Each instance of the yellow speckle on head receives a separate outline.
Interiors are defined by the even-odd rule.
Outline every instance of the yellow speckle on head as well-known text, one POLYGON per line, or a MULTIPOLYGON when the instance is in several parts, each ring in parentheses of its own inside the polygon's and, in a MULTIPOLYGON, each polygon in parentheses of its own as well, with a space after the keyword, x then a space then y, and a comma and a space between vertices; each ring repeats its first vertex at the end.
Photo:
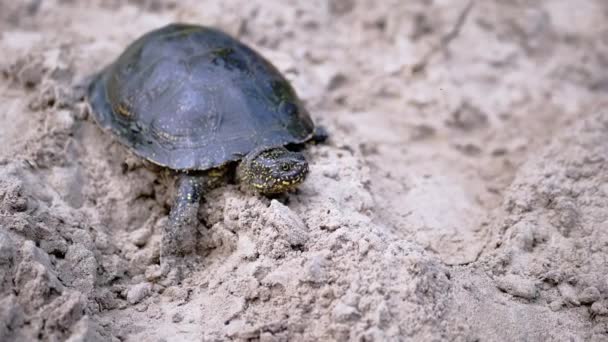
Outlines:
POLYGON ((284 185, 288 185, 293 184, 287 181, 282 181, 283 186, 284 185))

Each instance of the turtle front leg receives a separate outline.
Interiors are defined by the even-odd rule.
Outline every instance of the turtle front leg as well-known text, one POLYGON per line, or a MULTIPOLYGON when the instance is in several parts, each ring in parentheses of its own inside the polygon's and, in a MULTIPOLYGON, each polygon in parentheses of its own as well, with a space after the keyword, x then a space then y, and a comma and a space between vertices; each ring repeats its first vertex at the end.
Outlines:
POLYGON ((172 278, 178 278, 177 281, 181 279, 181 273, 182 257, 195 251, 197 238, 197 214, 203 192, 206 191, 206 176, 199 174, 193 174, 181 173, 177 181, 177 194, 172 208, 169 217, 168 223, 164 226, 161 243, 161 268, 163 275, 168 275, 172 278))

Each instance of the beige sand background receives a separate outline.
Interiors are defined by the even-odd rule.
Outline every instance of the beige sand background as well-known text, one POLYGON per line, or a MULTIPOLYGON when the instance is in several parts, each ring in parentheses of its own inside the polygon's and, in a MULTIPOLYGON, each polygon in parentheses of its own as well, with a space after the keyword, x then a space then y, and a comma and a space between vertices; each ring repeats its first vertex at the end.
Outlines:
POLYGON ((608 85, 608 3, 602 0, 477 1, 470 6, 464 1, 383 0, 239 1, 0 0, 0 323, 0 341, 318 341, 607 341, 608 337, 608 114, 605 108, 608 85), (160 232, 172 203, 173 176, 142 162, 97 128, 86 111, 80 81, 116 57, 130 41, 147 31, 177 20, 215 26, 235 35, 267 56, 291 79, 316 121, 330 128, 330 142, 307 149, 312 173, 299 191, 274 200, 243 194, 235 184, 208 193, 201 208, 197 254, 188 259, 191 269, 182 284, 170 285, 158 277, 160 232))

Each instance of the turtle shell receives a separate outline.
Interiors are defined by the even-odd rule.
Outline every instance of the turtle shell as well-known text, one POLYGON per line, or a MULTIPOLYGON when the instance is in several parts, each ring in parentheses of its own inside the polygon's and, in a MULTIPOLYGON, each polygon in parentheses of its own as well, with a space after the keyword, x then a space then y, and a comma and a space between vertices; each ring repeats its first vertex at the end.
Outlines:
POLYGON ((136 154, 157 164, 178 170, 204 170, 239 160, 255 148, 263 146, 273 147, 294 143, 301 143, 311 138, 314 128, 311 118, 289 83, 273 65, 249 47, 221 31, 196 25, 172 24, 145 34, 134 42, 110 65, 95 77, 88 90, 88 98, 96 121, 103 128, 111 132, 136 154))

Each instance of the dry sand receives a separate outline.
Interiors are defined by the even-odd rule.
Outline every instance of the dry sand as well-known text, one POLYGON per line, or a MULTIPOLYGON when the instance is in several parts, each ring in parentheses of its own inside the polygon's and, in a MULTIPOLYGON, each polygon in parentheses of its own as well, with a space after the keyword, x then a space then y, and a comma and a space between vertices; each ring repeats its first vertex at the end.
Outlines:
POLYGON ((138 1, 0 0, 0 341, 247 341, 444 341, 608 341, 608 111, 603 101, 608 91, 608 4, 605 0, 478 1, 469 8, 464 1, 343 0, 339 1, 138 1), (173 198, 172 174, 145 164, 96 127, 82 102, 81 81, 117 56, 127 44, 142 33, 176 20, 215 26, 240 37, 274 62, 291 79, 316 120, 330 129, 331 142, 307 149, 312 174, 299 191, 274 200, 243 194, 235 184, 208 193, 200 211, 198 254, 187 259, 190 269, 181 285, 169 285, 159 277, 159 237, 173 198))

